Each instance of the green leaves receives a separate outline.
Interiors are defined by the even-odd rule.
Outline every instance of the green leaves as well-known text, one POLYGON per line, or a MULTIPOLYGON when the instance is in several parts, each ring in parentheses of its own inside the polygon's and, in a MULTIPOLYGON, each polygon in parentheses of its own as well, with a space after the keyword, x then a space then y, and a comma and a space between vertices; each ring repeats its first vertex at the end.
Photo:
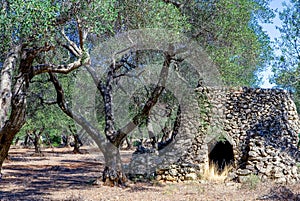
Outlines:
POLYGON ((245 85, 249 86, 256 84, 256 78, 255 73, 266 65, 271 54, 269 39, 263 31, 258 23, 258 19, 266 21, 273 17, 272 12, 268 7, 269 0, 262 1, 250 0, 239 0, 235 1, 229 0, 222 0, 218 1, 212 0, 207 1, 195 1, 183 7, 183 12, 189 17, 189 21, 192 26, 191 33, 193 36, 197 36, 197 39, 210 55, 219 68, 223 78, 224 83, 228 85, 245 85))
POLYGON ((282 12, 279 12, 279 16, 281 20, 282 24, 278 29, 281 35, 276 41, 276 48, 279 55, 275 59, 273 70, 274 74, 273 81, 279 86, 291 90, 295 93, 295 101, 299 111, 300 101, 299 102, 300 93, 300 72, 299 74, 300 66, 300 6, 300 2, 295 0, 290 1, 291 4, 284 4, 284 8, 282 12))
POLYGON ((114 23, 113 23, 117 16, 117 11, 115 7, 115 1, 109 0, 80 1, 68 0, 59 1, 45 0, 7 0, 7 4, 0 5, 0 28, 1 32, 0 37, 3 41, 0 45, 0 52, 4 55, 7 50, 9 49, 12 44, 18 43, 35 44, 37 47, 46 42, 48 43, 53 41, 53 39, 57 38, 61 29, 69 27, 72 25, 76 24, 76 26, 72 26, 72 29, 77 30, 77 18, 81 19, 83 28, 85 30, 96 33, 100 35, 105 32, 112 31, 114 27, 114 23))
MULTIPOLYGON (((47 74, 42 74, 37 76, 33 79, 31 84, 30 91, 28 94, 27 101, 28 103, 27 108, 26 123, 20 131, 19 136, 24 136, 27 130, 32 130, 37 129, 44 128, 44 133, 48 133, 52 137, 60 138, 60 135, 66 130, 68 130, 68 125, 73 125, 74 121, 64 114, 61 110, 56 104, 50 105, 46 104, 56 100, 56 93, 51 83, 46 81, 49 79, 47 74)), ((67 98, 70 100, 74 89, 73 82, 74 82, 73 77, 68 77, 64 75, 60 75, 60 80, 65 90, 67 98)))
POLYGON ((15 0, 10 2, 10 7, 7 11, 7 18, 10 18, 12 22, 12 28, 15 34, 14 39, 23 41, 28 42, 26 39, 30 38, 37 39, 41 38, 46 37, 48 33, 52 31, 54 27, 53 25, 56 17, 59 10, 57 4, 52 4, 51 1, 46 1, 30 0, 26 1, 20 0, 15 0))
POLYGON ((84 28, 96 34, 100 35, 106 31, 113 32, 114 25, 114 21, 115 21, 118 15, 118 11, 116 7, 116 0, 98 0, 94 1, 90 1, 88 2, 84 1, 80 3, 82 11, 78 13, 79 16, 82 20, 85 27, 84 28))
POLYGON ((153 0, 149 1, 147 0, 143 1, 137 0, 123 0, 119 2, 120 11, 119 9, 120 16, 120 20, 124 22, 122 26, 123 26, 124 30, 140 29, 147 28, 160 28, 174 31, 179 32, 186 31, 190 29, 190 24, 189 24, 186 16, 182 13, 177 8, 170 4, 168 4, 160 0, 153 0))

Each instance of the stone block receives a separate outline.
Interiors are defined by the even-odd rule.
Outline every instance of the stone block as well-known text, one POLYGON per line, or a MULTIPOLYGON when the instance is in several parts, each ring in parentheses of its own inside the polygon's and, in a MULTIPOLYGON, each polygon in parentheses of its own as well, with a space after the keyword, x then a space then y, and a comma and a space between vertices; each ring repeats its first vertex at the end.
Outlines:
POLYGON ((251 174, 253 172, 247 169, 238 169, 236 173, 237 173, 238 176, 246 176, 251 174))
POLYGON ((196 173, 189 173, 185 175, 185 180, 197 180, 198 177, 196 173))

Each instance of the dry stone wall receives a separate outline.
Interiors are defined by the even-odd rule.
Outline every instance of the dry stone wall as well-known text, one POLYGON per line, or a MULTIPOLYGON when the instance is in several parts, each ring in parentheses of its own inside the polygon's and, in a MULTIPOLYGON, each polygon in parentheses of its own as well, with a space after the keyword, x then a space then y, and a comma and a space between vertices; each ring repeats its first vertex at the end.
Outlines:
POLYGON ((235 142, 234 156, 235 160, 236 172, 240 179, 249 174, 256 174, 262 177, 262 179, 272 179, 278 182, 294 182, 299 180, 296 163, 298 159, 298 151, 297 147, 299 128, 299 120, 295 105, 289 92, 278 89, 263 89, 242 88, 231 92, 226 94, 224 130, 235 142))
POLYGON ((193 116, 186 115, 182 120, 183 126, 181 133, 173 144, 173 148, 169 148, 167 151, 170 158, 175 155, 175 160, 168 159, 169 163, 160 161, 161 153, 157 152, 151 161, 151 169, 143 168, 144 165, 138 162, 146 155, 134 155, 131 165, 132 170, 136 165, 141 174, 157 173, 159 179, 171 181, 177 181, 195 179, 207 169, 209 165, 209 154, 221 138, 226 140, 231 144, 233 153, 233 170, 231 177, 241 181, 247 176, 251 174, 257 175, 263 180, 271 179, 281 183, 300 181, 299 172, 297 169, 297 162, 300 162, 300 155, 297 145, 300 131, 298 114, 290 93, 284 90, 276 89, 242 88, 216 88, 200 87, 196 89, 198 105, 193 104, 188 106, 199 111, 199 115, 193 116))

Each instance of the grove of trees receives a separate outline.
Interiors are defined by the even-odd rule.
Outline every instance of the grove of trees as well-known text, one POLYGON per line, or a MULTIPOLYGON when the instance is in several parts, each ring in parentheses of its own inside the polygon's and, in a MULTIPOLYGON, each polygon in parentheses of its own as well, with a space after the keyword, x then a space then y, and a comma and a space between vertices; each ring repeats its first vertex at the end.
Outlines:
MULTIPOLYGON (((126 177, 123 173, 119 150, 121 144, 132 130, 148 121, 151 109, 158 103, 163 103, 168 94, 165 90, 165 83, 171 67, 178 66, 183 69, 185 65, 177 65, 186 59, 177 57, 179 49, 171 44, 166 51, 152 50, 142 51, 132 48, 128 51, 115 52, 116 57, 112 57, 108 62, 102 64, 105 77, 101 77, 95 72, 96 68, 90 55, 94 49, 112 37, 130 30, 151 28, 168 30, 175 34, 183 34, 196 41, 208 54, 219 70, 223 82, 227 85, 244 85, 253 86, 257 85, 257 72, 261 71, 268 64, 272 54, 269 39, 260 26, 258 22, 267 22, 274 16, 268 6, 269 0, 258 1, 254 0, 210 0, 206 1, 138 0, 90 0, 86 1, 68 0, 48 0, 44 1, 32 0, 1 0, 0 9, 0 67, 1 71, 0 92, 0 170, 14 138, 22 128, 27 120, 24 129, 40 132, 51 129, 58 130, 66 129, 75 122, 93 139, 104 154, 106 166, 103 172, 103 181, 109 185, 125 184, 126 177), (158 67, 157 82, 147 89, 148 95, 141 99, 135 112, 124 127, 116 125, 114 113, 113 95, 120 77, 130 77, 134 73, 142 72, 143 64, 142 60, 154 60, 159 57, 158 67), (94 83, 97 95, 99 111, 97 115, 103 130, 91 125, 87 119, 72 109, 70 101, 70 95, 76 93, 77 88, 71 86, 76 83, 77 75, 81 71, 86 71, 94 83)), ((173 120, 172 135, 176 135, 176 130, 180 122, 180 107, 174 107, 172 115, 173 120)), ((172 137, 164 141, 173 140, 172 137)))

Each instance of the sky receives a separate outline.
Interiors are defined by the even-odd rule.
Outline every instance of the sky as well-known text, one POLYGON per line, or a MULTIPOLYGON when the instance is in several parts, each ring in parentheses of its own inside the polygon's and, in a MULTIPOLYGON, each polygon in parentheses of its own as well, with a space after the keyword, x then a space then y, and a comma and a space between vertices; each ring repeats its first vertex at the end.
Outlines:
MULTIPOLYGON (((272 42, 274 39, 279 37, 280 36, 280 32, 276 29, 276 26, 280 26, 281 22, 279 19, 278 14, 279 13, 276 13, 276 17, 273 19, 273 23, 271 24, 261 24, 263 28, 263 29, 269 36, 272 42)), ((276 85, 270 83, 269 80, 270 76, 272 76, 272 72, 271 67, 270 65, 266 70, 266 71, 261 73, 261 75, 263 78, 263 82, 260 86, 260 87, 265 88, 271 88, 276 85)), ((283 9, 282 4, 285 0, 274 0, 270 2, 270 7, 275 10, 275 9, 279 9, 277 10, 280 11, 283 9)))

